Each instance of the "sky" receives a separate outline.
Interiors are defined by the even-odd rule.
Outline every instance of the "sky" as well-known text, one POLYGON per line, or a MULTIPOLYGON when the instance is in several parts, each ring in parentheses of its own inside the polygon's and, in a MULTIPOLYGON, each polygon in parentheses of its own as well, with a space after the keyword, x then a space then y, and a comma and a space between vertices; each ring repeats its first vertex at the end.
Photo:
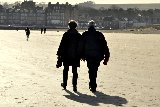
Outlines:
MULTIPOLYGON (((124 4, 133 3, 131 4, 140 3, 160 3, 160 0, 33 0, 34 2, 38 2, 38 3, 42 2, 46 2, 46 3, 50 2, 54 4, 54 3, 59 2, 60 4, 68 2, 71 4, 75 4, 84 2, 88 1, 92 1, 96 3, 97 4, 124 4)), ((6 2, 13 3, 17 1, 25 1, 23 0, 0 0, 1 4, 2 3, 6 2)))

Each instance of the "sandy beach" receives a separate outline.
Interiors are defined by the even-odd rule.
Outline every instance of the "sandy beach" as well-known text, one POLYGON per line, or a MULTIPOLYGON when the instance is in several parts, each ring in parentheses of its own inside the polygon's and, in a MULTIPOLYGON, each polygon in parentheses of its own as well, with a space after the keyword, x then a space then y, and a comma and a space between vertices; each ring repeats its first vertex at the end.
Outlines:
POLYGON ((88 76, 88 70, 86 66, 86 62, 81 62, 81 67, 77 69, 79 73, 78 84, 78 93, 73 92, 72 85, 72 73, 70 69, 69 73, 68 84, 66 92, 60 85, 62 81, 62 73, 63 67, 57 69, 56 66, 57 57, 56 54, 63 32, 63 31, 55 32, 57 31, 49 31, 45 34, 40 34, 40 31, 32 31, 28 42, 26 39, 25 32, 21 30, 19 31, 0 30, 0 107, 89 107, 93 106, 106 107, 115 107, 119 106, 126 107, 160 107, 160 38, 160 34, 142 34, 120 33, 104 33, 106 39, 110 50, 111 56, 107 66, 102 64, 99 68, 97 82, 98 85, 96 94, 89 91, 88 86, 89 79, 88 76))

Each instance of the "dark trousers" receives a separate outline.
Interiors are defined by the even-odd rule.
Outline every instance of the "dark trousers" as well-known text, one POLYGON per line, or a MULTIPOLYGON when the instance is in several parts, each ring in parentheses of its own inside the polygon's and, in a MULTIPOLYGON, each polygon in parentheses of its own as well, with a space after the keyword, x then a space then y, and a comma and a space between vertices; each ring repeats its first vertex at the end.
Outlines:
POLYGON ((27 38, 29 38, 29 34, 26 34, 27 38))
MULTIPOLYGON (((77 86, 78 73, 77 72, 77 66, 72 66, 72 72, 73 74, 72 83, 74 87, 77 86)), ((63 82, 64 86, 68 86, 67 85, 68 76, 69 66, 64 66, 63 75, 63 82)))
POLYGON ((97 85, 96 81, 98 68, 100 64, 100 61, 87 60, 87 66, 89 70, 89 72, 88 70, 90 82, 89 83, 89 87, 93 89, 96 89, 97 85))

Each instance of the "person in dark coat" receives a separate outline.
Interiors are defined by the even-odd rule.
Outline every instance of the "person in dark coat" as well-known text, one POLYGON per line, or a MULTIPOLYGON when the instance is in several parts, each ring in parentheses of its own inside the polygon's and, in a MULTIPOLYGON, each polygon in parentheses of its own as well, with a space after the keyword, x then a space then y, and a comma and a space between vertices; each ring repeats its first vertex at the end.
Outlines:
POLYGON ((88 72, 89 74, 89 78, 90 82, 89 83, 89 87, 90 91, 95 92, 96 92, 97 85, 96 81, 98 68, 100 66, 100 62, 103 60, 104 60, 103 64, 106 65, 107 65, 108 59, 109 61, 110 54, 109 49, 107 45, 107 41, 105 39, 104 35, 100 32, 95 29, 95 23, 92 19, 89 23, 89 27, 87 32, 86 30, 82 35, 82 39, 81 44, 82 45, 81 50, 81 57, 82 59, 87 61, 87 66, 89 70, 88 72))
POLYGON ((30 34, 30 29, 27 27, 25 30, 27 38, 27 42, 30 34))
POLYGON ((77 67, 80 67, 80 56, 78 52, 79 42, 81 38, 81 34, 76 30, 77 24, 74 20, 70 20, 72 21, 69 21, 68 26, 69 24, 69 28, 68 31, 64 33, 59 47, 57 52, 58 58, 57 64, 57 68, 61 66, 62 64, 60 63, 63 63, 64 68, 63 71, 63 83, 61 83, 61 86, 65 89, 66 89, 68 77, 69 66, 72 66, 72 70, 73 76, 72 81, 73 87, 73 91, 77 91, 77 80, 78 78, 77 67))
POLYGON ((41 35, 43 32, 43 28, 41 28, 41 35))
POLYGON ((44 29, 44 35, 46 32, 46 26, 44 29))

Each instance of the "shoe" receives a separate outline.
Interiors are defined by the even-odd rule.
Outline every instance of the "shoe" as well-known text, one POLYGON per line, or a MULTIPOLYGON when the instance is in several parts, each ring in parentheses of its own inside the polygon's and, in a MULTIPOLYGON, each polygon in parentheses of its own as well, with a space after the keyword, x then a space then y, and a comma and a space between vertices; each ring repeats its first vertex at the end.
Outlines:
POLYGON ((91 89, 91 83, 89 81, 89 89, 91 89))
POLYGON ((94 88, 90 88, 90 91, 94 93, 96 92, 96 89, 94 88))
POLYGON ((73 88, 74 93, 75 92, 77 92, 77 87, 75 85, 73 88))
POLYGON ((66 87, 64 84, 65 83, 61 83, 61 85, 64 89, 65 91, 66 87))

